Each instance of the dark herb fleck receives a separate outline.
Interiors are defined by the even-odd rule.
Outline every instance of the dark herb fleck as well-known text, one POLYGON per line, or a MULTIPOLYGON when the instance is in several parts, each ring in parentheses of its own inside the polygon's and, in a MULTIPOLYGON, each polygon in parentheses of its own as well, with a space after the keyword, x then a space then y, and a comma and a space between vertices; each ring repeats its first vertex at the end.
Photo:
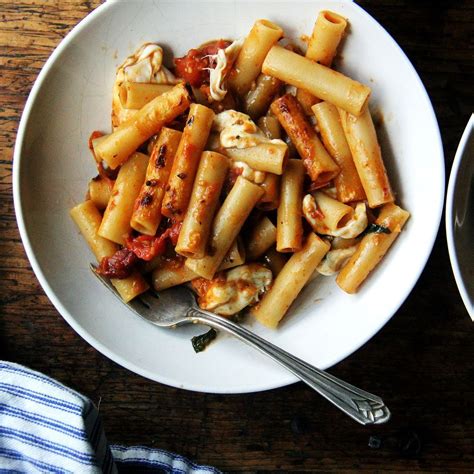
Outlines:
POLYGON ((165 166, 165 159, 166 151, 167 149, 166 144, 162 144, 159 149, 157 159, 156 157, 155 165, 157 168, 161 168, 165 166))
POLYGON ((191 126, 193 124, 194 120, 194 116, 192 116, 187 120, 186 124, 187 126, 191 126))
POLYGON ((147 193, 141 198, 140 203, 140 205, 143 206, 147 206, 151 204, 153 200, 153 196, 147 193))
POLYGON ((153 187, 157 185, 157 180, 153 179, 151 180, 147 180, 145 184, 147 185, 145 186, 153 187))
POLYGON ((372 233, 376 233, 378 234, 380 233, 389 234, 392 232, 389 228, 373 223, 367 226, 367 227, 361 235, 362 236, 372 233))
POLYGON ((196 336, 194 336, 191 340, 194 351, 197 353, 204 351, 207 347, 216 337, 218 333, 214 329, 210 329, 209 331, 203 334, 196 336))
POLYGON ((186 177, 187 176, 186 173, 178 173, 177 175, 180 179, 184 180, 186 177))

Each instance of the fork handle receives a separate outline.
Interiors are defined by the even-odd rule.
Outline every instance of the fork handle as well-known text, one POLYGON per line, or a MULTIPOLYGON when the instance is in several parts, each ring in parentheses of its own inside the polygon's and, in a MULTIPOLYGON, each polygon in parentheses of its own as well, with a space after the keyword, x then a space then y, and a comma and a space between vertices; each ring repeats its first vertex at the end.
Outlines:
POLYGON ((345 413, 363 425, 386 423, 390 417, 390 412, 380 397, 371 394, 341 380, 307 363, 272 344, 243 327, 238 325, 227 319, 212 313, 195 308, 191 308, 186 315, 195 322, 204 324, 229 333, 268 356, 285 368, 345 413))

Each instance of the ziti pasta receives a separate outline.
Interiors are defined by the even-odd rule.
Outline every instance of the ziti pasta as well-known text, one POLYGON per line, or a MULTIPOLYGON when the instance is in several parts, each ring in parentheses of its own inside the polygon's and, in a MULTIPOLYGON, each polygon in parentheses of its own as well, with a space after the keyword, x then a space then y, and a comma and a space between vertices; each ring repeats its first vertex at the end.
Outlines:
POLYGON ((202 308, 230 317, 250 305, 253 316, 265 326, 276 328, 304 287, 318 275, 337 275, 336 284, 347 293, 355 293, 391 247, 410 215, 396 203, 369 108, 370 88, 336 70, 333 64, 350 21, 334 11, 321 11, 313 29, 303 52, 285 34, 284 27, 266 19, 257 19, 246 37, 234 40, 216 39, 195 47, 165 67, 161 45, 145 43, 118 68, 112 93, 112 130, 91 133, 90 146, 99 174, 88 183, 87 198, 72 209, 70 214, 99 263, 99 273, 111 279, 125 303, 151 287, 158 291, 180 284, 191 285, 202 308))

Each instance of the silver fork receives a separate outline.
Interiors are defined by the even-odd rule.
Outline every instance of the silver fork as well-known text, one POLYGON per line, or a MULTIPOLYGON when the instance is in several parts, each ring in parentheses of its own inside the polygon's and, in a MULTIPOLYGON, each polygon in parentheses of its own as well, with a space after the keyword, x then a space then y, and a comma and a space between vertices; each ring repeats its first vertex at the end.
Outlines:
MULTIPOLYGON (((229 333, 268 356, 288 370, 345 413, 363 425, 386 423, 390 417, 390 412, 380 397, 371 394, 347 383, 307 363, 274 345, 241 326, 225 318, 198 308, 193 292, 185 286, 177 286, 157 293, 150 291, 131 301, 127 304, 137 315, 154 324, 161 327, 174 327, 186 324, 197 323, 206 325, 229 333)), ((95 266, 91 263, 90 267, 96 277, 120 299, 110 281, 97 273, 95 266)))

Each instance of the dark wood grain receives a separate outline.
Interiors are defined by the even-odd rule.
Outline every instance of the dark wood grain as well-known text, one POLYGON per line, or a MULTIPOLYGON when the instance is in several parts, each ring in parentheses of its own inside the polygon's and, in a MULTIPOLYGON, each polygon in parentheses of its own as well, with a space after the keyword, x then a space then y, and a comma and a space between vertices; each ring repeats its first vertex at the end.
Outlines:
MULTIPOLYGON (((472 472, 474 468, 474 372, 473 327, 455 286, 447 253, 443 225, 428 264, 414 290, 396 315, 378 335, 355 354, 332 369, 334 374, 382 396, 393 412, 393 421, 381 427, 365 428, 353 423, 300 383, 268 392, 235 396, 201 394, 174 389, 148 381, 111 362, 83 341, 64 321, 49 302, 38 283, 25 256, 16 225, 12 200, 12 154, 18 122, 28 94, 40 69, 53 49, 75 24, 101 2, 95 1, 0 1, 0 356, 46 373, 91 397, 100 407, 109 441, 116 443, 142 444, 175 451, 228 471, 388 471, 472 472)), ((358 2, 392 34, 414 64, 428 90, 438 117, 445 147, 446 167, 449 171, 461 133, 474 107, 474 3, 469 0, 436 1, 368 0, 358 2)))

